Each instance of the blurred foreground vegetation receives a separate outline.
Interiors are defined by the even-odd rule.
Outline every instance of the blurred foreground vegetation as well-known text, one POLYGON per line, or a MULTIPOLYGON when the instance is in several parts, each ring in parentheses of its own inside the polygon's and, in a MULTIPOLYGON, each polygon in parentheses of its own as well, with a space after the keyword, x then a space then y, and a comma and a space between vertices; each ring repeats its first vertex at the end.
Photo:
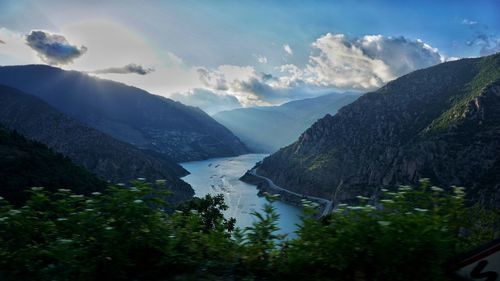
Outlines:
POLYGON ((221 212, 226 208, 222 196, 199 198, 177 207, 176 211, 168 213, 162 189, 152 187, 165 184, 159 180, 153 185, 140 181, 132 182, 133 187, 111 186, 104 193, 95 192, 88 196, 78 195, 64 188, 52 193, 36 186, 30 190, 31 196, 24 206, 17 208, 2 198, 0 202, 0 280, 225 280, 449 280, 442 266, 445 262, 458 254, 496 238, 500 218, 497 211, 482 209, 476 206, 468 207, 464 205, 464 190, 457 187, 448 192, 423 180, 418 187, 402 186, 396 191, 382 190, 383 196, 374 206, 368 204, 368 198, 359 197, 359 206, 339 205, 331 215, 316 219, 316 204, 305 201, 302 221, 295 239, 276 234, 278 217, 272 205, 273 196, 268 196, 269 202, 262 211, 254 214, 256 220, 253 226, 243 229, 234 229, 234 219, 224 219, 221 212))

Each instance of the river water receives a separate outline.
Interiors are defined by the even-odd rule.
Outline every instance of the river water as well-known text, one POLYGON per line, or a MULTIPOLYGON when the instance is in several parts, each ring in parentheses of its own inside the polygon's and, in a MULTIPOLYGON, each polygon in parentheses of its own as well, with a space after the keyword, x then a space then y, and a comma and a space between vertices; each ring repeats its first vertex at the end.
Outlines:
MULTIPOLYGON (((251 225, 256 220, 250 213, 256 210, 261 211, 263 206, 266 202, 265 198, 257 196, 258 191, 255 186, 238 180, 243 174, 266 156, 266 154, 247 154, 235 157, 215 158, 202 161, 197 161, 182 163, 180 164, 191 173, 182 179, 190 184, 193 188, 197 197, 201 197, 207 194, 215 195, 218 194, 224 194, 225 201, 229 208, 223 213, 227 217, 234 217, 236 220, 236 226, 243 228, 251 225)), ((295 236, 293 232, 297 229, 301 212, 299 208, 278 201, 273 203, 280 216, 278 224, 281 234, 288 234, 290 238, 295 236)))

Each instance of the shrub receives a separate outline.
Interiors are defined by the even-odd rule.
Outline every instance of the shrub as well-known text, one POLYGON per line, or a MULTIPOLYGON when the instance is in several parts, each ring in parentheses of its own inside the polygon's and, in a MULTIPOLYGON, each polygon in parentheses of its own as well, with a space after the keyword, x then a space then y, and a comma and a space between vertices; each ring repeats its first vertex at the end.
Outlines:
POLYGON ((282 235, 277 235, 279 217, 271 202, 277 199, 270 195, 262 213, 255 212, 256 222, 245 229, 234 229, 234 221, 223 217, 221 211, 227 208, 221 196, 199 198, 177 207, 175 212, 167 213, 164 198, 163 187, 138 181, 132 183, 132 187, 112 186, 103 193, 96 192, 87 196, 75 194, 68 190, 61 189, 51 193, 41 188, 32 188, 30 200, 22 207, 17 208, 0 198, 0 280, 275 280, 449 280, 442 267, 444 262, 461 252, 498 236, 498 213, 476 207, 466 208, 463 201, 464 190, 456 187, 451 193, 430 185, 425 179, 418 187, 403 186, 393 192, 383 189, 383 197, 373 206, 368 204, 367 198, 361 197, 359 206, 339 205, 331 215, 319 219, 315 218, 316 204, 305 203, 303 217, 295 238, 291 240, 282 235))

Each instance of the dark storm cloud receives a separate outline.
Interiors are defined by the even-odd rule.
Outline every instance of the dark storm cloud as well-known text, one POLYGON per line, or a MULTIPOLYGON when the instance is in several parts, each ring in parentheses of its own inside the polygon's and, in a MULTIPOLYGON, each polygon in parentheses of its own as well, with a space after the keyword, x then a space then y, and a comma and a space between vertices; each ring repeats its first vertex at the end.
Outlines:
POLYGON ((46 63, 55 65, 72 63, 70 62, 84 54, 88 49, 84 46, 71 45, 64 36, 43 31, 33 30, 26 37, 26 44, 37 52, 38 56, 46 63))
POLYGON ((104 69, 93 71, 93 73, 100 74, 126 74, 133 73, 141 75, 145 75, 150 73, 154 71, 154 69, 152 68, 146 68, 140 65, 136 64, 129 64, 122 67, 112 67, 104 69))

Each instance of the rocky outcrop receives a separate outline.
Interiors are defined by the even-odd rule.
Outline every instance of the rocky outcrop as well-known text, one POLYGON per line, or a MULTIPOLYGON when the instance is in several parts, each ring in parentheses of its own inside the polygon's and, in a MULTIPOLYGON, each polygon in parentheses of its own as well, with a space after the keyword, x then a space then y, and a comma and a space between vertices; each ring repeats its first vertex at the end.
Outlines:
POLYGON ((431 179, 433 183, 446 187, 460 185, 468 187, 469 198, 488 206, 500 206, 500 56, 498 55, 477 59, 467 59, 443 64, 406 75, 388 84, 377 91, 366 94, 353 103, 343 108, 334 116, 327 115, 303 133, 295 143, 266 158, 258 167, 259 173, 271 179, 279 185, 301 193, 331 198, 336 202, 349 201, 357 195, 373 196, 381 187, 417 182, 419 178, 426 177, 431 179))
POLYGON ((59 111, 91 127, 107 134, 117 139, 143 149, 152 150, 178 162, 206 159, 212 157, 234 156, 248 152, 246 146, 227 129, 198 108, 190 107, 161 96, 154 95, 140 89, 112 81, 100 79, 75 71, 67 71, 57 68, 44 65, 27 65, 23 66, 8 66, 0 67, 0 83, 16 88, 41 99, 59 111))
POLYGON ((122 182, 127 184, 129 180, 141 177, 151 181, 158 179, 164 179, 168 181, 168 185, 174 192, 173 203, 190 199, 194 193, 191 187, 183 181, 178 178, 189 173, 174 162, 154 152, 141 150, 131 145, 115 139, 101 132, 87 126, 59 112, 44 102, 37 98, 6 86, 0 85, 0 124, 10 129, 15 130, 29 139, 35 140, 45 144, 53 150, 66 156, 76 163, 82 166, 112 183, 122 182))

